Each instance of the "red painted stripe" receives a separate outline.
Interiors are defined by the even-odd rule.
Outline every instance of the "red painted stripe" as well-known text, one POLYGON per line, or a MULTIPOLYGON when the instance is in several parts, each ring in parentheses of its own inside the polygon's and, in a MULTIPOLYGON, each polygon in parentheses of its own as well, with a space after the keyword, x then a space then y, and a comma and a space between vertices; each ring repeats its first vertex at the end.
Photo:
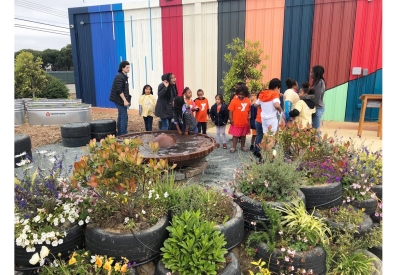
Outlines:
POLYGON ((180 96, 183 91, 184 80, 183 47, 183 10, 181 0, 160 0, 162 23, 163 63, 163 73, 172 72, 176 77, 176 82, 178 93, 180 96))

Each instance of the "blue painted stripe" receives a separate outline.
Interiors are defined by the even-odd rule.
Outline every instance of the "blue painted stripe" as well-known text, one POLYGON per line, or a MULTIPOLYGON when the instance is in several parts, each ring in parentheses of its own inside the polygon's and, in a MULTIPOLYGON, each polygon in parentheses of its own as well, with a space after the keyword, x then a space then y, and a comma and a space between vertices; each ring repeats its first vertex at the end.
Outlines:
POLYGON ((132 16, 130 16, 130 23, 131 37, 131 43, 132 49, 134 47, 134 43, 133 32, 132 20, 132 16))
POLYGON ((134 67, 132 62, 131 64, 131 79, 132 89, 134 89, 134 67))
POLYGON ((147 64, 147 58, 148 57, 144 56, 145 70, 145 75, 146 83, 145 81, 146 85, 148 83, 148 79, 147 64))
POLYGON ((148 2, 148 4, 150 12, 150 47, 151 53, 150 51, 151 57, 151 64, 152 70, 154 69, 153 60, 153 52, 152 35, 152 9, 150 7, 150 0, 148 2))

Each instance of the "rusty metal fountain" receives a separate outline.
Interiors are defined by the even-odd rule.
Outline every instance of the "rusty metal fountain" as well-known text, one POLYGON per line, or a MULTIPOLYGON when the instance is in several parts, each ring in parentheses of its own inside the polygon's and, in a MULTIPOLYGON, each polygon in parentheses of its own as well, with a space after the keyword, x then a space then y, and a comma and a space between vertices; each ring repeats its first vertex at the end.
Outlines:
POLYGON ((143 143, 139 149, 144 159, 167 159, 170 165, 176 164, 178 166, 175 170, 175 180, 187 180, 202 173, 207 165, 207 161, 205 161, 205 157, 213 151, 215 143, 214 139, 210 136, 198 133, 190 133, 187 135, 179 135, 177 131, 170 130, 166 131, 160 130, 161 131, 142 132, 123 135, 118 137, 118 139, 131 138, 140 138, 143 143), (152 142, 158 142, 159 148, 157 152, 153 152, 149 145, 152 142))

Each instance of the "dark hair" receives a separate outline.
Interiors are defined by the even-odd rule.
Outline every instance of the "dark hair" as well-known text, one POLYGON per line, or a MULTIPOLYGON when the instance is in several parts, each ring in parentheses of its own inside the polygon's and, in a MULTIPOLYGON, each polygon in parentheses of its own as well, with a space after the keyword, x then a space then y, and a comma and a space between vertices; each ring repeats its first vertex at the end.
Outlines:
POLYGON ((296 85, 296 80, 288 78, 287 78, 285 82, 286 85, 288 89, 289 89, 296 85))
POLYGON ((174 101, 174 107, 175 111, 178 115, 180 118, 182 111, 182 106, 186 103, 183 96, 176 96, 173 101, 174 101))
POLYGON ((127 61, 122 61, 121 63, 120 61, 118 72, 120 72, 121 73, 123 68, 124 68, 129 65, 131 64, 127 61))
POLYGON ((320 65, 316 65, 312 67, 312 71, 314 76, 314 82, 317 82, 322 79, 325 83, 325 80, 323 76, 324 72, 324 68, 320 65))
POLYGON ((236 91, 237 96, 239 93, 243 93, 245 97, 249 97, 250 95, 248 89, 248 87, 246 85, 242 84, 243 85, 239 85, 236 91))
POLYGON ((215 97, 215 99, 219 98, 222 104, 223 102, 224 104, 224 100, 222 95, 221 94, 217 94, 215 97))
POLYGON ((201 89, 198 89, 196 94, 199 92, 203 92, 203 93, 205 92, 201 89))
POLYGON ((245 83, 240 81, 235 84, 239 86, 241 85, 244 85, 245 83))
POLYGON ((306 94, 311 95, 315 95, 315 89, 313 88, 312 88, 308 90, 307 88, 307 92, 303 89, 306 94))
POLYGON ((183 94, 186 94, 187 91, 191 89, 189 87, 185 87, 183 91, 183 94))
POLYGON ((305 89, 309 89, 310 87, 310 83, 308 82, 303 82, 301 85, 302 88, 305 89))
POLYGON ((270 80, 268 87, 268 89, 273 90, 278 87, 279 88, 281 88, 281 82, 278 78, 274 78, 270 80))
POLYGON ((142 95, 145 94, 145 90, 148 86, 150 89, 150 94, 153 94, 153 90, 151 86, 147 84, 143 87, 142 95))

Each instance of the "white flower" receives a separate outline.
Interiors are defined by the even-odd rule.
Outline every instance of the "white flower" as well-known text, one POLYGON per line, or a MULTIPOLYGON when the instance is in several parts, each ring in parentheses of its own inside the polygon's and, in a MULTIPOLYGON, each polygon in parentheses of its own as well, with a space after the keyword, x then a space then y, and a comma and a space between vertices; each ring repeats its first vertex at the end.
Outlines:
POLYGON ((124 224, 127 224, 129 220, 129 217, 125 217, 124 220, 124 224))
POLYGON ((82 221, 81 219, 78 223, 78 225, 82 226, 84 223, 83 219, 82 221))
POLYGON ((51 242, 52 246, 57 246, 58 245, 58 241, 54 240, 56 241, 53 241, 52 244, 51 242))
POLYGON ((281 235, 284 233, 281 231, 277 232, 281 235))
POLYGON ((62 244, 63 243, 63 239, 59 239, 58 242, 58 244, 62 244))
POLYGON ((142 214, 146 214, 145 210, 142 209, 142 214))
POLYGON ((40 154, 45 154, 48 152, 46 150, 42 150, 36 153, 40 154))
POLYGON ((56 261, 55 259, 53 263, 54 267, 58 267, 57 259, 56 261))
POLYGON ((87 218, 86 216, 85 223, 87 223, 88 224, 90 219, 89 215, 87 218))
POLYGON ((18 155, 15 155, 15 158, 20 157, 26 155, 26 152, 25 151, 20 154, 18 155))
POLYGON ((44 258, 48 256, 50 251, 46 246, 42 246, 40 253, 40 258, 44 258))
POLYGON ((283 246, 281 249, 282 253, 283 252, 286 250, 283 246))
POLYGON ((159 199, 159 194, 156 194, 155 200, 156 198, 156 200, 159 199))
POLYGON ((96 257, 95 256, 91 256, 91 260, 90 261, 91 263, 95 263, 96 261, 96 257))
POLYGON ((275 149, 274 148, 272 152, 273 156, 276 156, 277 153, 275 149))
POLYGON ((168 192, 165 192, 164 194, 164 198, 167 198, 169 196, 168 192))
POLYGON ((35 253, 35 255, 34 253, 29 261, 30 264, 35 265, 39 262, 40 259, 39 254, 40 253, 35 253))

